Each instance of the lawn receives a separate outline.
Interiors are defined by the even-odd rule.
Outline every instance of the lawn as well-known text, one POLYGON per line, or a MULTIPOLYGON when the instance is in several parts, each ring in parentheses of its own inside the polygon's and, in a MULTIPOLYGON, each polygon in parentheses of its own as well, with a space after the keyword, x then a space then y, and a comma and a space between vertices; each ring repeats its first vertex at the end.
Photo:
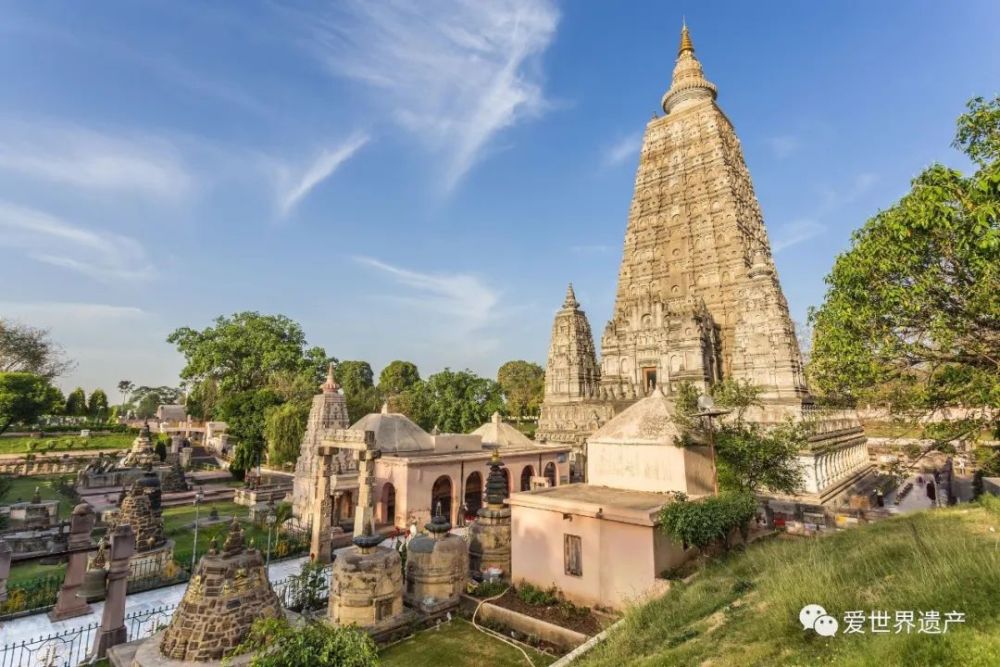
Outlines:
MULTIPOLYGON (((41 476, 9 477, 11 485, 9 490, 0 500, 1 504, 12 504, 19 501, 31 501, 35 488, 39 488, 39 494, 43 500, 60 500, 59 513, 60 518, 68 518, 72 511, 74 504, 73 499, 61 493, 57 488, 56 483, 60 478, 59 474, 52 476, 41 476)), ((64 475, 63 478, 73 482, 73 475, 64 475)))
MULTIPOLYGON (((197 509, 192 505, 167 508, 163 510, 164 527, 167 537, 175 542, 174 557, 177 562, 186 566, 190 564, 194 540, 193 526, 197 509)), ((203 521, 208 517, 213 507, 217 509, 220 517, 231 518, 234 514, 241 519, 247 541, 253 540, 256 547, 266 554, 268 535, 266 527, 257 525, 249 520, 249 508, 230 502, 218 502, 200 505, 200 517, 203 521)), ((229 528, 229 521, 209 525, 200 525, 198 536, 198 554, 202 555, 210 548, 212 538, 216 536, 221 547, 229 528)), ((275 559, 285 555, 274 531, 271 532, 271 558, 275 559)), ((281 538, 281 544, 287 543, 287 539, 281 538)))
POLYGON ((124 449, 130 447, 135 438, 134 434, 122 433, 96 434, 88 438, 80 438, 78 434, 53 434, 35 438, 24 436, 0 438, 0 454, 24 454, 33 453, 40 456, 45 454, 87 450, 96 451, 124 449), (30 449, 33 444, 36 449, 30 449))
POLYGON ((884 667, 888 665, 996 665, 1000 650, 1000 531, 1000 508, 1000 499, 986 498, 983 506, 973 505, 916 513, 822 537, 771 539, 714 562, 688 584, 678 582, 665 596, 628 612, 622 625, 578 664, 591 666, 696 665, 730 666, 815 664, 884 667), (951 625, 945 634, 898 633, 893 630, 897 611, 912 611, 916 620, 923 611, 939 611, 942 621, 950 611, 964 612, 966 622, 951 625), (821 604, 838 622, 841 630, 832 637, 822 637, 798 623, 799 611, 807 604, 821 604), (872 633, 869 620, 863 633, 846 634, 845 611, 888 612, 890 633, 872 633))
MULTIPOLYGON (((387 667, 441 667, 445 665, 460 667, 527 667, 528 663, 517 649, 479 631, 469 622, 457 618, 437 628, 432 628, 384 649, 380 654, 381 663, 387 667)), ((534 666, 549 665, 556 659, 526 647, 534 666)))

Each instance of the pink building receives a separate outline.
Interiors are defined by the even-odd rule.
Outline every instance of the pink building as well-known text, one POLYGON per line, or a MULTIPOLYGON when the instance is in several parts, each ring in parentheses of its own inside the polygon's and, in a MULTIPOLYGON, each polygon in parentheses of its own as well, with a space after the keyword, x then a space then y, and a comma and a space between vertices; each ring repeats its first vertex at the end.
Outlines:
POLYGON ((555 586, 575 603, 621 609, 630 603, 666 589, 668 584, 660 575, 684 562, 692 554, 666 537, 658 527, 658 516, 662 506, 671 501, 673 492, 683 492, 693 499, 714 493, 714 461, 708 447, 678 447, 679 430, 673 418, 673 404, 659 389, 617 415, 589 438, 587 445, 587 484, 571 484, 516 493, 510 497, 512 538, 512 581, 525 581, 544 588, 555 586))

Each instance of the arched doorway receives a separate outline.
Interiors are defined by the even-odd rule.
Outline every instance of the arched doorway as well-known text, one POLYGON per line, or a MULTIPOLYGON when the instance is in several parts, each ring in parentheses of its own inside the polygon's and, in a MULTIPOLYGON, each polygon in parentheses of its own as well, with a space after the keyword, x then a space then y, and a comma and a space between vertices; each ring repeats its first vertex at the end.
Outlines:
POLYGON ((553 462, 549 462, 544 469, 544 476, 548 481, 549 485, 552 487, 556 486, 557 482, 557 473, 555 464, 553 462))
POLYGON ((381 503, 382 505, 382 521, 388 524, 395 525, 396 495, 395 489, 393 483, 387 483, 383 486, 381 503))
POLYGON ((520 479, 520 491, 529 491, 531 487, 531 477, 534 476, 534 471, 532 466, 528 465, 523 468, 520 479))
POLYGON ((482 507, 483 489, 483 483, 481 474, 477 471, 474 471, 468 475, 465 484, 464 502, 467 521, 474 519, 476 512, 482 507))
POLYGON ((440 476, 434 483, 432 489, 431 507, 430 508, 432 517, 437 511, 438 504, 440 503, 442 515, 452 521, 452 482, 448 476, 440 476))

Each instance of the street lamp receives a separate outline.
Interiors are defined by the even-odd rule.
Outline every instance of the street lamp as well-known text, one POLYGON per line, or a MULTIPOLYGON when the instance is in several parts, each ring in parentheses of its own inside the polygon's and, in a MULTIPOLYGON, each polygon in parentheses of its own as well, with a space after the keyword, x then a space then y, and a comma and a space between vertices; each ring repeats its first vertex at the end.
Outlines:
POLYGON ((729 410, 720 409, 715 405, 714 400, 709 394, 703 394, 698 397, 697 404, 698 412, 692 416, 704 419, 707 429, 712 462, 713 486, 714 495, 718 495, 718 487, 717 470, 715 452, 715 442, 713 418, 728 414, 729 410))
POLYGON ((196 508, 196 517, 194 529, 194 536, 192 557, 191 564, 191 573, 194 574, 196 564, 198 535, 200 514, 200 505, 204 499, 204 495, 201 488, 197 489, 193 502, 196 508))
POLYGON ((273 510, 269 510, 266 516, 266 521, 268 528, 268 537, 266 563, 266 569, 269 573, 269 564, 271 552, 271 531, 277 520, 277 518, 273 510))

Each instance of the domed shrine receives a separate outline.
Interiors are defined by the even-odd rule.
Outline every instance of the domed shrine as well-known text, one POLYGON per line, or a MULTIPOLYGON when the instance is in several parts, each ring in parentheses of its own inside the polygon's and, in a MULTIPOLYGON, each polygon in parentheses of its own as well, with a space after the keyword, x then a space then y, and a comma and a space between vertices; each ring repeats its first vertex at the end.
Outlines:
POLYGON ((450 533, 451 525, 438 504, 434 519, 425 526, 428 533, 419 535, 410 540, 407 548, 405 601, 408 605, 426 613, 436 613, 458 604, 460 595, 464 590, 469 573, 469 544, 459 536, 450 533))

